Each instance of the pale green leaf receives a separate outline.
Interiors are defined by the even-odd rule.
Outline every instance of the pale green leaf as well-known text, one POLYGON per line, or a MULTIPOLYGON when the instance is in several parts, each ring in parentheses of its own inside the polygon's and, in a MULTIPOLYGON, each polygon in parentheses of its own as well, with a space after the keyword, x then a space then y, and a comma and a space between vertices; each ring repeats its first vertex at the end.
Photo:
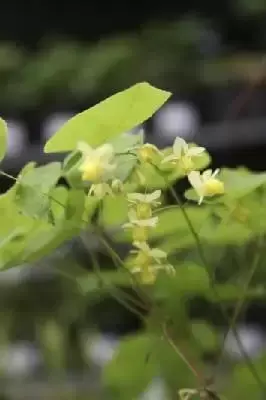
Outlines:
POLYGON ((175 271, 176 271, 174 276, 170 276, 163 272, 162 271, 156 283, 156 295, 161 298, 168 298, 172 294, 179 297, 183 295, 192 294, 192 295, 205 293, 205 291, 209 289, 210 285, 209 277, 207 272, 205 268, 196 264, 191 262, 188 262, 183 264, 175 266, 175 271))
POLYGON ((170 96, 170 93, 153 87, 144 81, 112 96, 91 108, 77 115, 71 119, 50 138, 46 144, 44 149, 45 153, 70 151, 75 149, 79 141, 84 141, 93 146, 97 146, 123 133, 127 132, 145 121, 153 115, 167 100, 170 96))
POLYGON ((51 205, 51 211, 55 220, 56 221, 60 220, 64 218, 67 199, 68 199, 68 189, 64 186, 60 185, 52 189, 50 193, 50 198, 51 202, 50 207, 51 205))
POLYGON ((22 212, 29 216, 43 218, 47 218, 50 205, 50 193, 57 183, 61 175, 61 164, 57 162, 53 162, 44 166, 32 169, 25 173, 17 182, 15 199, 18 206, 22 212))
POLYGON ((264 388, 266 384, 265 370, 266 366, 266 357, 263 353, 256 359, 252 360, 252 366, 260 378, 263 385, 259 385, 257 379, 254 375, 252 371, 246 363, 246 362, 241 363, 237 363, 230 374, 230 379, 227 383, 226 387, 224 391, 227 399, 232 399, 251 400, 259 400, 264 399, 265 395, 265 390, 264 388))
POLYGON ((215 303, 223 302, 234 303, 240 300, 244 297, 247 299, 265 299, 266 292, 264 288, 259 287, 249 288, 247 291, 243 285, 239 285, 227 283, 225 284, 216 284, 215 293, 212 289, 206 290, 205 295, 207 299, 215 303))
POLYGON ((130 399, 134 399, 143 392, 156 374, 158 369, 157 365, 152 357, 147 361, 148 356, 152 348, 154 341, 150 336, 143 334, 139 334, 134 336, 128 337, 121 342, 111 362, 104 368, 103 379, 104 384, 110 394, 111 398, 122 400, 127 399, 130 393, 130 399))
POLYGON ((127 180, 138 161, 136 151, 132 150, 135 147, 141 144, 142 137, 141 134, 123 134, 116 138, 110 143, 114 146, 114 150, 117 155, 115 159, 116 168, 115 171, 115 177, 123 182, 127 180))
POLYGON ((210 352, 215 351, 217 350, 219 346, 219 342, 217 332, 215 332, 214 328, 208 324, 204 321, 193 321, 191 326, 192 332, 192 334, 194 338, 199 345, 202 350, 210 352))
POLYGON ((261 186, 266 185, 266 173, 255 173, 243 168, 233 169, 225 168, 221 170, 220 179, 224 182, 225 186, 225 195, 232 198, 241 198, 254 191, 261 186))
POLYGON ((82 154, 79 150, 75 150, 66 157, 63 163, 62 168, 62 173, 64 177, 67 181, 70 186, 75 189, 84 188, 85 184, 82 180, 81 173, 79 169, 79 165, 81 164, 82 160, 82 154))
POLYGON ((110 196, 103 199, 101 213, 100 217, 101 223, 104 226, 118 226, 125 222, 127 220, 128 208, 128 203, 126 197, 123 195, 119 195, 114 197, 110 196))

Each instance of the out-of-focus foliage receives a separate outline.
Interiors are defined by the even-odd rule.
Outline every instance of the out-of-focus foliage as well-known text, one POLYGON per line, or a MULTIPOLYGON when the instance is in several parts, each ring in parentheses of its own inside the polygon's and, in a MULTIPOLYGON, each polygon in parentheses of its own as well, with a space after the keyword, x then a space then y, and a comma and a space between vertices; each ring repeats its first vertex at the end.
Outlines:
MULTIPOLYGON (((135 127, 150 117, 171 95, 144 82, 133 86, 73 118, 45 144, 48 151, 69 151, 63 163, 53 162, 41 167, 31 163, 24 168, 9 191, 0 196, 1 223, 0 228, 0 266, 2 270, 37 261, 54 267, 66 280, 54 280, 48 275, 46 287, 36 285, 24 304, 19 302, 19 291, 27 290, 27 285, 23 285, 10 292, 6 290, 1 291, 1 306, 9 305, 5 315, 6 324, 0 337, 4 344, 10 332, 14 335, 18 328, 16 316, 24 312, 27 317, 24 322, 41 348, 47 370, 58 376, 77 365, 81 371, 89 361, 85 349, 88 338, 84 340, 84 332, 92 330, 93 308, 101 305, 104 298, 109 302, 112 297, 137 315, 142 324, 140 331, 124 339, 116 349, 115 354, 103 373, 102 382, 107 395, 115 399, 136 399, 153 379, 160 375, 166 386, 169 399, 175 398, 178 389, 208 390, 198 385, 208 386, 208 374, 221 359, 222 331, 215 325, 217 315, 224 329, 235 325, 230 310, 238 306, 240 300, 265 299, 265 247, 266 217, 264 207, 266 184, 266 174, 253 172, 242 168, 234 169, 222 168, 219 178, 224 185, 225 194, 208 198, 209 192, 205 190, 201 206, 192 188, 185 192, 185 202, 177 197, 171 185, 190 174, 180 164, 165 165, 162 160, 172 152, 171 147, 161 151, 156 149, 155 161, 146 164, 139 155, 143 145, 143 135, 131 136, 124 131, 135 127), (142 191, 146 213, 150 200, 145 196, 158 188, 161 203, 151 216, 158 217, 158 223, 149 233, 149 246, 156 247, 158 259, 165 250, 172 270, 160 268, 153 285, 147 285, 137 279, 135 274, 127 267, 133 245, 131 232, 122 228, 129 218, 129 194, 142 191), (93 146, 107 144, 117 168, 111 177, 99 183, 111 184, 118 179, 124 190, 102 196, 92 195, 89 190, 100 182, 83 180, 80 168, 81 163, 88 163, 91 172, 99 160, 99 149, 93 146), (54 252, 66 242, 74 239, 79 235, 86 251, 82 268, 67 256, 54 252), (196 301, 210 306, 201 309, 202 315, 194 317, 191 311, 196 301), (72 353, 71 338, 68 331, 76 325, 75 347, 77 351, 72 353), (75 146, 80 140, 87 143, 88 154, 75 146), (27 315, 29 304, 35 306, 35 315, 27 315), (66 179, 67 185, 62 185, 62 178, 66 179), (43 307, 42 313, 38 307, 41 302, 43 307), (124 167, 121 158, 128 162, 124 167)), ((233 365, 224 354, 222 361, 229 363, 225 375, 214 372, 213 378, 220 392, 235 397, 259 399, 262 392, 256 379, 246 364, 233 365), (244 390, 245 382, 250 382, 251 389, 244 390)), ((195 173, 204 170, 211 162, 211 156, 206 152, 192 164, 195 173)), ((260 374, 263 369, 263 363, 260 359, 255 366, 260 374)), ((209 188, 217 184, 217 179, 212 178, 209 188)), ((2 156, 5 152, 5 138, 3 140, 2 156)), ((111 313, 111 320, 117 316, 111 313)))
MULTIPOLYGON (((254 54, 236 51, 233 57, 229 48, 227 52, 227 43, 219 42, 220 32, 215 30, 215 23, 191 14, 183 17, 176 21, 165 23, 153 23, 146 25, 138 32, 103 39, 95 43, 85 44, 71 40, 64 41, 52 40, 45 40, 36 52, 29 52, 13 43, 1 43, 0 48, 0 89, 2 94, 0 104, 6 108, 21 108, 34 107, 38 105, 59 103, 67 106, 70 102, 81 103, 101 98, 115 91, 122 90, 138 81, 146 80, 161 87, 168 88, 175 87, 178 82, 178 89, 189 91, 201 85, 218 85, 230 82, 248 81, 262 71, 263 67, 262 62, 263 54, 254 54)), ((242 0, 234 3, 235 12, 242 16, 253 8, 258 10, 256 17, 260 17, 262 5, 256 8, 258 1, 250 2, 242 0)), ((259 19, 258 24, 262 25, 259 19)))

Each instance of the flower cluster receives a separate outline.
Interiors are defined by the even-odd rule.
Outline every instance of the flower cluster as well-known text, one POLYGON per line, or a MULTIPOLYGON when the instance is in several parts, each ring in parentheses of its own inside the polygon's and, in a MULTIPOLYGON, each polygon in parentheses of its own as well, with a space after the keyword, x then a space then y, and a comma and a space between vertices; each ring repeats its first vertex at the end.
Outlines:
POLYGON ((201 156, 205 152, 205 148, 196 146, 189 147, 189 145, 181 138, 177 137, 173 145, 172 154, 168 155, 162 160, 162 164, 166 163, 170 163, 174 168, 178 168, 184 172, 187 176, 190 183, 196 192, 199 198, 199 203, 200 205, 205 197, 211 197, 216 195, 220 195, 224 193, 224 185, 222 181, 217 178, 219 171, 217 168, 214 172, 210 169, 205 171, 201 174, 200 172, 196 170, 195 159, 201 156))
POLYGON ((170 162, 174 167, 180 168, 180 170, 187 174, 194 169, 194 159, 202 155, 202 153, 206 150, 202 147, 195 146, 191 147, 186 143, 184 139, 177 137, 173 145, 172 154, 165 157, 162 161, 162 163, 166 163, 170 162))
MULTIPOLYGON (((134 248, 131 252, 131 271, 139 276, 141 283, 150 284, 155 281, 158 271, 162 269, 169 273, 174 272, 173 267, 167 263, 167 257, 166 253, 159 249, 149 247, 150 231, 157 226, 159 220, 159 216, 154 216, 153 209, 160 205, 161 190, 156 190, 151 193, 127 193, 127 199, 129 207, 128 214, 128 221, 123 227, 131 230, 132 236, 132 241, 134 248)), ((205 152, 205 148, 187 144, 182 138, 176 138, 172 148, 171 153, 166 155, 155 146, 151 144, 144 144, 137 148, 136 156, 138 157, 140 164, 145 163, 155 164, 160 169, 159 165, 168 164, 173 168, 183 172, 187 176, 190 183, 195 190, 199 198, 199 204, 201 204, 204 198, 224 193, 224 184, 217 176, 220 170, 207 170, 201 173, 197 170, 196 160, 205 152)), ((90 183, 89 195, 93 195, 100 199, 104 198, 105 196, 123 192, 123 185, 121 181, 114 178, 116 168, 114 147, 110 144, 105 144, 96 148, 92 148, 85 143, 80 143, 78 149, 82 154, 82 159, 79 168, 82 180, 90 183)), ((138 168, 134 171, 138 173, 138 168)))
POLYGON ((128 214, 129 222, 124 224, 124 228, 130 229, 132 233, 133 245, 135 249, 131 251, 132 256, 131 263, 131 272, 137 274, 141 282, 145 284, 151 284, 155 281, 158 271, 162 269, 170 273, 174 272, 173 267, 167 263, 167 254, 161 250, 156 248, 151 248, 148 243, 149 235, 151 229, 156 227, 159 219, 158 216, 153 216, 153 209, 161 204, 160 203, 161 190, 157 190, 149 194, 135 193, 130 193, 127 197, 129 206, 129 210, 128 214))
POLYGON ((112 180, 116 167, 114 160, 115 153, 112 144, 105 144, 96 148, 91 148, 87 143, 82 142, 78 146, 78 150, 83 154, 81 165, 78 167, 82 175, 82 180, 90 182, 91 186, 89 191, 89 195, 93 195, 98 198, 101 199, 110 194, 122 192, 123 188, 122 182, 118 179, 112 180))

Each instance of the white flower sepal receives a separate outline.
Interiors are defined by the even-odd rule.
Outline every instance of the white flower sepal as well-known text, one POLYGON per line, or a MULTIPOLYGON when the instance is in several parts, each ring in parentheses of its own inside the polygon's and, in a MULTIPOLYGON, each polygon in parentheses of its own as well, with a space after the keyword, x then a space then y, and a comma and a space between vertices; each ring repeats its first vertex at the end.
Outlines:
POLYGON ((111 163, 114 157, 114 150, 112 144, 104 144, 96 148, 90 147, 87 143, 83 142, 79 142, 77 148, 83 155, 83 159, 79 169, 82 173, 82 178, 84 181, 99 182, 104 179, 106 179, 106 174, 109 178, 111 173, 112 173, 116 167, 116 165, 111 163))
POLYGON ((131 209, 128 213, 129 222, 125 223, 123 226, 123 228, 133 228, 137 226, 138 227, 148 227, 152 228, 156 227, 159 219, 158 216, 145 219, 138 219, 136 212, 134 209, 131 209))
POLYGON ((183 170, 188 171, 194 168, 193 159, 193 158, 201 156, 205 149, 204 147, 195 146, 189 147, 188 143, 183 139, 179 137, 177 137, 174 142, 173 147, 173 153, 163 158, 162 163, 166 163, 170 162, 175 164, 178 163, 183 170))
POLYGON ((161 190, 155 190, 154 192, 146 194, 138 193, 129 193, 127 196, 128 202, 132 204, 148 204, 155 207, 156 206, 160 205, 161 203, 158 199, 160 198, 161 194, 161 190))
POLYGON ((191 185, 195 190, 199 197, 199 203, 200 205, 205 197, 210 197, 216 195, 224 194, 224 183, 217 178, 218 172, 219 174, 219 169, 216 169, 214 172, 210 169, 203 172, 201 175, 199 171, 193 171, 188 174, 188 179, 191 185))

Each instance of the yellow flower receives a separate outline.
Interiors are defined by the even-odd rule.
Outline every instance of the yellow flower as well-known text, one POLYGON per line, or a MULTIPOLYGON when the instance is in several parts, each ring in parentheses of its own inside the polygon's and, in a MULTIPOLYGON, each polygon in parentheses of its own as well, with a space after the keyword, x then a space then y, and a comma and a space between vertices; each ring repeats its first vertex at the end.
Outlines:
POLYGON ((174 273, 174 269, 171 265, 167 263, 167 254, 161 250, 156 248, 150 248, 146 242, 135 242, 133 243, 137 250, 132 250, 131 253, 135 255, 132 264, 133 266, 131 270, 134 273, 138 274, 140 279, 142 283, 147 284, 152 284, 156 279, 159 270, 164 270, 170 273, 174 273))
POLYGON ((148 238, 149 232, 151 228, 155 228, 158 222, 158 217, 145 218, 141 219, 138 216, 135 210, 131 209, 128 214, 129 222, 125 223, 122 228, 127 228, 132 229, 133 240, 136 241, 146 241, 148 238))
POLYGON ((138 151, 139 159, 144 162, 152 162, 153 160, 156 155, 160 154, 160 152, 158 148, 154 145, 147 143, 143 145, 138 149, 138 151))
POLYGON ((109 184, 105 183, 99 183, 97 184, 92 184, 89 191, 88 196, 93 195, 100 200, 104 198, 107 195, 112 195, 113 193, 111 188, 109 184))
POLYGON ((114 170, 116 166, 111 163, 114 157, 114 150, 112 144, 105 144, 95 149, 91 148, 87 143, 81 142, 78 146, 78 150, 80 150, 83 155, 83 160, 79 168, 82 173, 82 180, 97 183, 107 179, 114 170))
POLYGON ((199 197, 199 204, 203 203, 202 202, 204 197, 211 197, 215 195, 219 195, 224 194, 225 189, 224 188, 224 183, 216 178, 219 172, 219 169, 216 169, 213 173, 211 169, 210 169, 203 172, 201 175, 199 171, 193 171, 188 175, 188 179, 190 183, 197 193, 199 197))
POLYGON ((161 204, 160 200, 159 199, 161 195, 161 190, 156 190, 153 192, 148 194, 136 193, 131 193, 127 195, 128 202, 134 207, 137 217, 137 218, 141 219, 150 218, 152 215, 152 208, 157 206, 161 204))
POLYGON ((179 167, 186 173, 194 169, 194 165, 193 158, 201 156, 202 154, 205 150, 205 148, 196 146, 190 147, 188 145, 185 140, 179 137, 177 137, 173 145, 173 153, 170 155, 165 157, 162 161, 162 163, 166 163, 169 162, 178 167, 179 167))

